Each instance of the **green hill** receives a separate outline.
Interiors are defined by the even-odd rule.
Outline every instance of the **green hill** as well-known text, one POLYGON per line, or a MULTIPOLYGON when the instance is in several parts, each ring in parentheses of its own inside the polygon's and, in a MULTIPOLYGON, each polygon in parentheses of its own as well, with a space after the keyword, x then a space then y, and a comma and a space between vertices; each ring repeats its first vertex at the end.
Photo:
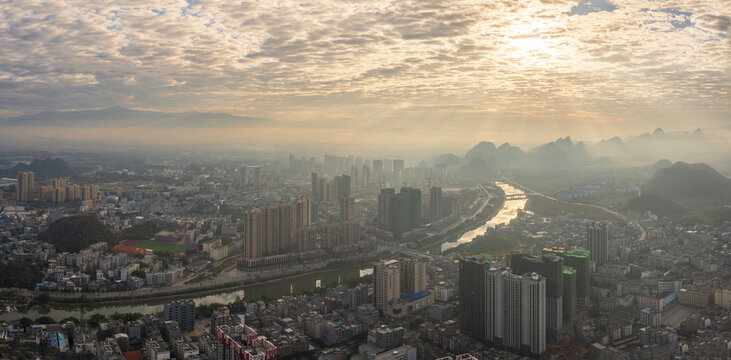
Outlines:
POLYGON ((654 214, 662 216, 674 216, 683 214, 687 212, 684 208, 671 201, 653 194, 648 195, 643 195, 630 200, 625 209, 641 212, 650 211, 654 214))
POLYGON ((89 216, 72 216, 63 218, 51 224, 47 230, 41 234, 43 241, 51 243, 55 245, 58 252, 68 251, 72 252, 76 252, 94 243, 102 241, 109 243, 115 242, 116 236, 100 222, 96 218, 89 216))
POLYGON ((643 188, 643 193, 648 194, 653 194, 664 198, 673 200, 678 199, 692 199, 696 200, 705 199, 711 200, 715 202, 723 202, 731 200, 731 180, 719 173, 707 164, 689 164, 682 162, 677 162, 671 166, 657 170, 653 176, 643 188))
POLYGON ((60 158, 49 159, 51 158, 43 160, 34 159, 30 165, 23 164, 19 164, 12 168, 0 172, 1 177, 9 177, 13 178, 16 177, 19 171, 34 171, 36 180, 44 180, 56 177, 72 177, 76 175, 64 160, 60 158))

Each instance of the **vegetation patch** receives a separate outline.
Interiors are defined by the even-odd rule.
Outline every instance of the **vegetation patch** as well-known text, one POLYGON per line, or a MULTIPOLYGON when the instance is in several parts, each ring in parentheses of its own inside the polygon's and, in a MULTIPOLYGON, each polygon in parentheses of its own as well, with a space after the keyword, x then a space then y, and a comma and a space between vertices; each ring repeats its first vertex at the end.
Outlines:
POLYGON ((546 217, 553 217, 565 214, 571 214, 576 217, 583 218, 606 221, 619 222, 626 222, 622 218, 601 208, 590 205, 575 203, 569 203, 553 199, 540 195, 531 195, 526 205, 527 210, 532 212, 539 216, 546 217))

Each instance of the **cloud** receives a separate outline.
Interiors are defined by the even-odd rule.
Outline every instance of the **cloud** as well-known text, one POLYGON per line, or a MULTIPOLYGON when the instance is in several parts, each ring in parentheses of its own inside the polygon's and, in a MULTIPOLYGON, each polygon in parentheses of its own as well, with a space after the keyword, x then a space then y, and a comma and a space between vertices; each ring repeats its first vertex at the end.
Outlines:
POLYGON ((653 122, 657 109, 692 109, 706 128, 729 116, 729 81, 731 74, 729 33, 731 6, 727 1, 654 1, 628 0, 534 1, 422 0, 266 1, 251 2, 166 0, 144 3, 137 1, 95 1, 26 0, 0 3, 0 29, 3 42, 0 53, 0 117, 51 110, 102 108, 116 105, 166 111, 212 111, 274 119, 297 126, 384 127, 396 121, 440 129, 446 126, 472 135, 476 123, 496 125, 501 118, 541 131, 559 124, 584 126, 575 114, 592 114, 592 123, 618 119, 628 128, 653 122))

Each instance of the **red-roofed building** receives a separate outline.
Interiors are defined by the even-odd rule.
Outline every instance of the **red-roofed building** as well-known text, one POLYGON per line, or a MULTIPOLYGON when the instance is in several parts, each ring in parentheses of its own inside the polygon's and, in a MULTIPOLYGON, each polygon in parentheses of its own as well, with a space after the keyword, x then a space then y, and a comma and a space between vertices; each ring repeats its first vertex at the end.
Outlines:
POLYGON ((133 351, 125 352, 122 354, 126 360, 141 360, 143 356, 143 352, 138 350, 139 351, 133 351))

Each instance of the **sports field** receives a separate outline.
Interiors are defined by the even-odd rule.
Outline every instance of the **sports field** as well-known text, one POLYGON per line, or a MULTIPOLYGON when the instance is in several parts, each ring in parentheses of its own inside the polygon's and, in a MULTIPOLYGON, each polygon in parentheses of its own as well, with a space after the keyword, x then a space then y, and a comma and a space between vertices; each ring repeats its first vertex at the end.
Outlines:
POLYGON ((182 245, 171 244, 162 242, 148 241, 143 241, 136 244, 135 246, 139 248, 150 249, 154 251, 167 251, 176 254, 180 253, 186 250, 186 247, 182 245))

